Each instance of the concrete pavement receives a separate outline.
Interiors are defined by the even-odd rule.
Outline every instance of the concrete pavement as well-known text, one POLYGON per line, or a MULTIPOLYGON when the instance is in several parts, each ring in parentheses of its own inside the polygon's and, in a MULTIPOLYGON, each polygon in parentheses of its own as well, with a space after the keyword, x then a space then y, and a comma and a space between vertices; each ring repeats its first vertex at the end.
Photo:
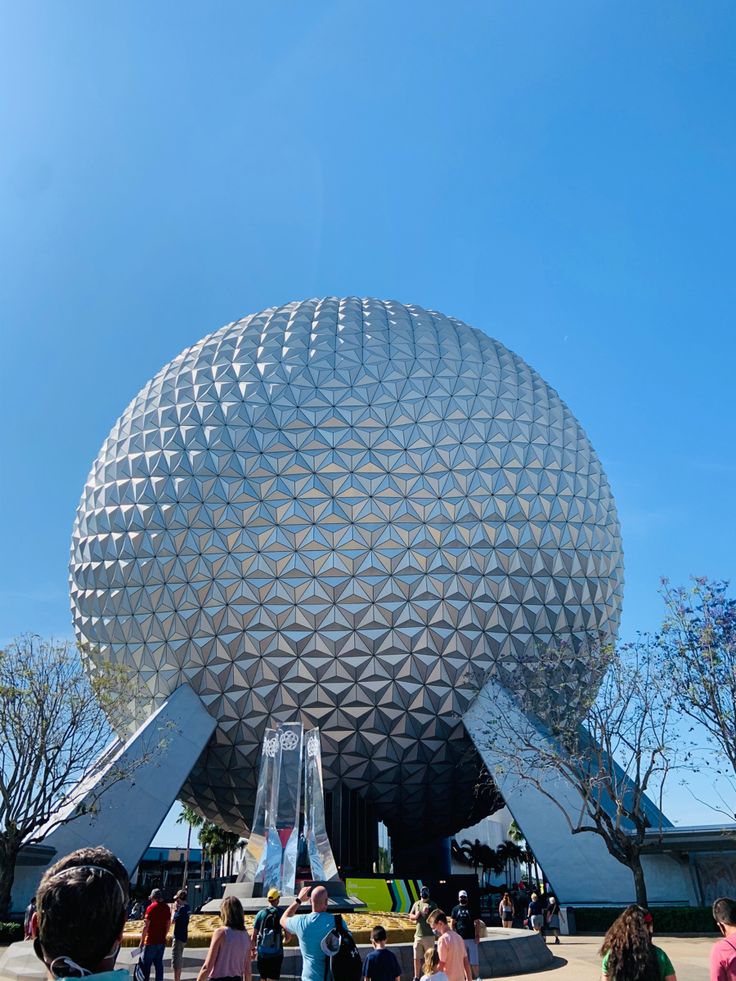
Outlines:
MULTIPOLYGON (((579 936, 561 937, 561 943, 550 948, 554 955, 554 963, 544 970, 523 975, 525 981, 542 978, 546 981, 598 981, 600 977, 600 960, 598 953, 603 937, 579 936)), ((709 981, 709 960, 710 950, 717 937, 674 937, 655 935, 654 942, 666 951, 674 966, 678 981, 709 981)))

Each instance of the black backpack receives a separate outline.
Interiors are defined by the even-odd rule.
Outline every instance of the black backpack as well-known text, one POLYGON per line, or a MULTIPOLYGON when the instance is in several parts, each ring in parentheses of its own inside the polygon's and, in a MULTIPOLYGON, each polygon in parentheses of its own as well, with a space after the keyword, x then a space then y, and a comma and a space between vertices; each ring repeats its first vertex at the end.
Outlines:
POLYGON ((263 929, 259 937, 259 941, 257 947, 258 956, 265 957, 274 957, 279 956, 283 953, 282 936, 279 911, 271 908, 264 919, 263 929))
POLYGON ((321 947, 326 956, 324 981, 331 979, 335 981, 361 981, 362 973, 362 964, 360 955, 352 936, 343 924, 342 918, 339 914, 335 914, 335 926, 326 936, 321 943, 321 947))

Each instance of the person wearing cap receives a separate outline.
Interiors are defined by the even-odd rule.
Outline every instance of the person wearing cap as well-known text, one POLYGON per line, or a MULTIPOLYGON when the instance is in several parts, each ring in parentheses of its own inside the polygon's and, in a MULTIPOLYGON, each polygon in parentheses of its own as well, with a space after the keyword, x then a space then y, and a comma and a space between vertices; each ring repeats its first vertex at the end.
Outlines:
POLYGON ((479 966, 479 951, 478 947, 480 936, 481 921, 476 910, 471 907, 467 891, 463 889, 458 892, 458 903, 452 910, 450 914, 452 928, 457 932, 464 942, 469 963, 474 976, 480 981, 479 966))
POLYGON ((115 970, 115 962, 121 946, 128 904, 129 878, 125 867, 108 849, 101 847, 81 848, 64 857, 45 872, 38 887, 35 910, 31 919, 31 932, 35 953, 44 964, 49 979, 87 977, 92 981, 129 981, 129 971, 122 969, 115 970))
POLYGON ((283 960, 283 930, 281 926, 281 911, 278 907, 279 900, 281 895, 277 888, 273 887, 267 891, 268 906, 260 910, 255 917, 251 948, 252 956, 257 956, 257 966, 260 977, 265 981, 279 981, 283 960))
POLYGON ((140 981, 149 981, 152 965, 155 969, 155 981, 163 981, 164 977, 163 960, 166 943, 166 939, 171 919, 171 911, 169 905, 165 903, 162 891, 155 888, 150 895, 151 902, 146 910, 140 944, 143 949, 140 965, 142 977, 140 981))
POLYGON ((560 928, 559 905, 556 898, 553 894, 549 894, 547 900, 547 906, 545 912, 546 927, 550 934, 554 936, 555 940, 555 944, 560 944, 560 928))
POLYGON ((414 967, 414 981, 418 981, 423 969, 424 961, 426 954, 434 945, 434 937, 432 929, 427 920, 430 914, 437 909, 437 904, 430 899, 430 889, 426 886, 422 886, 420 893, 420 899, 413 904, 409 913, 409 919, 416 925, 413 945, 414 967))
POLYGON ((180 890, 176 895, 173 916, 172 962, 174 981, 181 981, 184 949, 188 939, 188 928, 190 916, 190 909, 187 899, 187 894, 186 890, 180 890))

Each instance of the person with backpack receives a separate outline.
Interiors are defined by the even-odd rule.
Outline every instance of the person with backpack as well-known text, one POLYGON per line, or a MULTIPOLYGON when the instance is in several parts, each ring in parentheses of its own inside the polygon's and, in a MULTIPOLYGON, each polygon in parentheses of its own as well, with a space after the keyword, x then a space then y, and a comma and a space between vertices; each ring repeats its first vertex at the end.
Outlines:
POLYGON ((350 933, 342 916, 327 913, 328 895, 325 886, 305 886, 281 916, 281 926, 288 932, 297 937, 302 957, 301 981, 360 981, 361 962, 350 933), (355 961, 352 950, 357 957, 358 978, 348 978, 341 965, 348 955, 348 963, 355 961), (298 907, 308 899, 311 903, 311 913, 297 915, 298 907))
POLYGON ((274 887, 270 889, 267 894, 268 906, 258 912, 255 918, 252 939, 252 954, 257 957, 258 971, 262 981, 279 981, 284 956, 283 949, 283 930, 281 926, 281 911, 278 907, 280 896, 279 890, 274 887))

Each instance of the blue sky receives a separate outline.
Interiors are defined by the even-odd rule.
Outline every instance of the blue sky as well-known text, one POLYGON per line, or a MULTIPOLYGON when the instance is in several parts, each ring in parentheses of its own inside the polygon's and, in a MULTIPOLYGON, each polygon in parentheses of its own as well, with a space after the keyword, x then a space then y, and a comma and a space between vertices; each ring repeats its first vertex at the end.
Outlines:
MULTIPOLYGON (((682 583, 693 573, 734 580, 734 299, 736 8, 727 2, 459 2, 185 3, 26 2, 0 3, 0 270, 0 399, 2 403, 0 509, 0 640, 26 630, 71 635, 66 577, 71 523, 87 472, 113 422, 150 376, 185 347, 224 323, 267 306, 316 295, 374 295, 435 308, 480 327, 523 356, 558 390, 585 427, 608 472, 622 521, 626 566, 623 637, 658 624, 660 575, 682 583)), ((713 820, 679 790, 670 805, 674 818, 713 820)))

